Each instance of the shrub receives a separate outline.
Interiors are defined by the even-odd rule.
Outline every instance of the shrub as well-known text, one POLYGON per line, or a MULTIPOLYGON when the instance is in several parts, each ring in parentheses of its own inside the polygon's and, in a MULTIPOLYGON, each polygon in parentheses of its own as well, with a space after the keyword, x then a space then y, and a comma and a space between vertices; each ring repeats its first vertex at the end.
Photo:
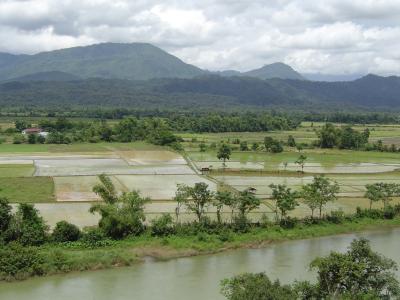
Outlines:
POLYGON ((29 247, 25 247, 17 243, 10 243, 9 245, 0 248, 0 280, 23 279, 29 277, 29 276, 42 275, 44 274, 43 266, 45 261, 43 256, 39 253, 37 248, 29 247))
POLYGON ((159 237, 171 235, 171 234, 175 233, 175 230, 173 224, 172 216, 169 214, 163 214, 162 216, 151 221, 151 232, 152 236, 159 236, 159 237))
POLYGON ((47 239, 48 226, 45 223, 43 219, 33 205, 29 204, 20 204, 16 213, 14 217, 11 221, 9 227, 5 233, 5 240, 9 242, 12 241, 17 241, 23 245, 37 246, 43 244, 47 239))
POLYGON ((241 214, 239 214, 233 218, 233 230, 236 232, 241 233, 245 233, 249 231, 250 227, 249 221, 245 215, 241 214))
POLYGON ((12 209, 7 199, 2 197, 0 197, 0 235, 5 231, 8 229, 10 223, 12 218, 11 209, 12 209))
POLYGON ((344 222, 345 218, 344 212, 342 210, 339 210, 335 211, 331 211, 331 213, 330 214, 326 216, 327 221, 336 224, 340 224, 344 222))
POLYGON ((299 221, 295 218, 287 217, 285 218, 280 220, 280 221, 279 225, 283 228, 287 229, 291 229, 295 227, 298 222, 299 221))
POLYGON ((393 219, 396 215, 396 211, 393 206, 390 206, 390 205, 386 207, 383 212, 383 215, 385 219, 393 219))
POLYGON ((82 234, 82 242, 87 246, 93 248, 105 246, 109 245, 109 241, 107 240, 105 235, 101 229, 97 228, 88 228, 87 231, 82 234))
POLYGON ((53 231, 52 235, 52 239, 56 242, 63 242, 76 241, 80 238, 81 234, 80 229, 75 225, 69 223, 65 221, 61 221, 56 224, 56 226, 53 231))

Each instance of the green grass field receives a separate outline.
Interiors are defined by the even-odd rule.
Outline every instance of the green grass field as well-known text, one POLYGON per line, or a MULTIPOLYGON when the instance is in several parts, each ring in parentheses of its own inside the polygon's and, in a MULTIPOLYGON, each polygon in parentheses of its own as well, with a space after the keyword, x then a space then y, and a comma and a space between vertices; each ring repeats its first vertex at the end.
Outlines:
POLYGON ((15 202, 22 203, 42 203, 51 202, 55 201, 54 190, 54 183, 52 178, 48 177, 20 177, 18 178, 0 178, 0 197, 6 197, 10 202, 15 203, 15 202))
POLYGON ((34 166, 31 164, 0 164, 0 178, 9 177, 29 177, 33 175, 34 171, 34 166))
POLYGON ((63 144, 62 145, 44 144, 0 144, 0 154, 21 154, 38 153, 42 154, 47 153, 79 153, 102 152, 122 151, 135 150, 160 150, 165 149, 165 147, 153 145, 145 142, 133 142, 131 143, 80 143, 67 145, 63 144))

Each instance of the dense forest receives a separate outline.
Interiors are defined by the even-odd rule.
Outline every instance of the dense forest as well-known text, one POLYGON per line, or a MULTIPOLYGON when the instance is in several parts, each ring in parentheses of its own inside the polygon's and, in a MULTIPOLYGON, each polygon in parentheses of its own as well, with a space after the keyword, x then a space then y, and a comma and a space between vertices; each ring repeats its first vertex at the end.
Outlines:
POLYGON ((82 107, 94 109, 99 107, 132 109, 141 110, 231 111, 270 109, 278 109, 302 111, 344 111, 349 108, 353 110, 364 111, 373 110, 392 111, 400 108, 400 77, 382 77, 370 75, 351 82, 313 82, 309 81, 273 79, 264 80, 246 77, 223 77, 215 75, 210 75, 187 79, 156 79, 144 81, 134 81, 114 79, 94 79, 63 81, 8 81, 0 84, 0 104, 3 110, 14 110, 18 108, 34 109, 41 108, 49 109, 58 108, 69 110, 74 107, 82 107))

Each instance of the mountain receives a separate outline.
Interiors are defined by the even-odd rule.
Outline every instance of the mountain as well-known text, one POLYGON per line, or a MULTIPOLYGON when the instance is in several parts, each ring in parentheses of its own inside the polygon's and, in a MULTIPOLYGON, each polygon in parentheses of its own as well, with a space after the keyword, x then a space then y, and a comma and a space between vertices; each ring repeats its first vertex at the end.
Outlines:
POLYGON ((0 79, 4 80, 28 75, 36 73, 51 72, 55 71, 68 73, 83 78, 104 78, 138 80, 142 80, 167 77, 170 78, 189 78, 200 75, 206 72, 194 66, 185 63, 176 57, 150 44, 142 43, 121 44, 119 43, 104 43, 88 46, 71 48, 39 53, 40 54, 18 56, 7 54, 0 54, 0 79))
POLYGON ((400 77, 382 77, 374 75, 368 75, 357 80, 346 82, 315 82, 303 80, 273 79, 264 80, 248 77, 224 77, 216 75, 208 75, 190 79, 168 78, 143 81, 137 81, 110 79, 90 79, 71 81, 13 81, 0 83, 0 106, 5 109, 9 107, 24 107, 28 106, 61 108, 62 107, 107 107, 111 108, 158 109, 171 110, 184 109, 192 111, 200 109, 213 110, 219 108, 225 110, 240 110, 245 108, 262 109, 279 107, 293 109, 309 109, 342 110, 353 109, 395 111, 400 111, 400 77))
POLYGON ((331 74, 313 73, 303 73, 302 76, 309 80, 314 81, 336 82, 343 81, 352 81, 360 78, 364 76, 361 74, 349 74, 335 75, 331 74))
POLYGON ((9 81, 16 81, 20 82, 33 81, 70 81, 79 80, 83 79, 77 76, 76 76, 69 73, 57 71, 51 71, 47 72, 42 72, 30 74, 23 76, 6 80, 9 81))
POLYGON ((261 68, 242 73, 242 75, 262 79, 269 79, 276 78, 285 79, 302 80, 306 80, 301 74, 297 72, 290 66, 280 62, 266 65, 261 68))

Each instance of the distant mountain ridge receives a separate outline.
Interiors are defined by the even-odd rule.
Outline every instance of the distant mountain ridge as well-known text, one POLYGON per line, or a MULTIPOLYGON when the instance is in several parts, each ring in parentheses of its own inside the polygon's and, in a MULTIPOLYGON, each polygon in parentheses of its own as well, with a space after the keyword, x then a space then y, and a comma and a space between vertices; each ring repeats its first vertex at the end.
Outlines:
POLYGON ((39 107, 96 107, 150 109, 186 109, 192 111, 198 109, 213 110, 217 108, 227 110, 236 110, 245 108, 260 109, 275 107, 295 109, 338 109, 342 110, 351 109, 358 109, 392 111, 400 111, 400 76, 382 77, 374 75, 368 75, 360 79, 348 82, 316 82, 304 80, 274 79, 261 80, 256 78, 236 76, 226 77, 215 75, 206 75, 189 79, 185 78, 170 78, 136 81, 113 79, 90 79, 67 81, 12 81, 0 83, 0 104, 1 108, 34 106, 39 107))
POLYGON ((83 78, 100 78, 142 80, 167 77, 180 78, 189 78, 201 75, 206 72, 192 65, 185 63, 176 57, 150 44, 142 43, 121 44, 119 43, 104 43, 82 47, 77 47, 58 50, 30 55, 23 55, 19 56, 2 53, 0 56, 0 80, 15 78, 32 74, 57 71, 66 73, 83 78))

